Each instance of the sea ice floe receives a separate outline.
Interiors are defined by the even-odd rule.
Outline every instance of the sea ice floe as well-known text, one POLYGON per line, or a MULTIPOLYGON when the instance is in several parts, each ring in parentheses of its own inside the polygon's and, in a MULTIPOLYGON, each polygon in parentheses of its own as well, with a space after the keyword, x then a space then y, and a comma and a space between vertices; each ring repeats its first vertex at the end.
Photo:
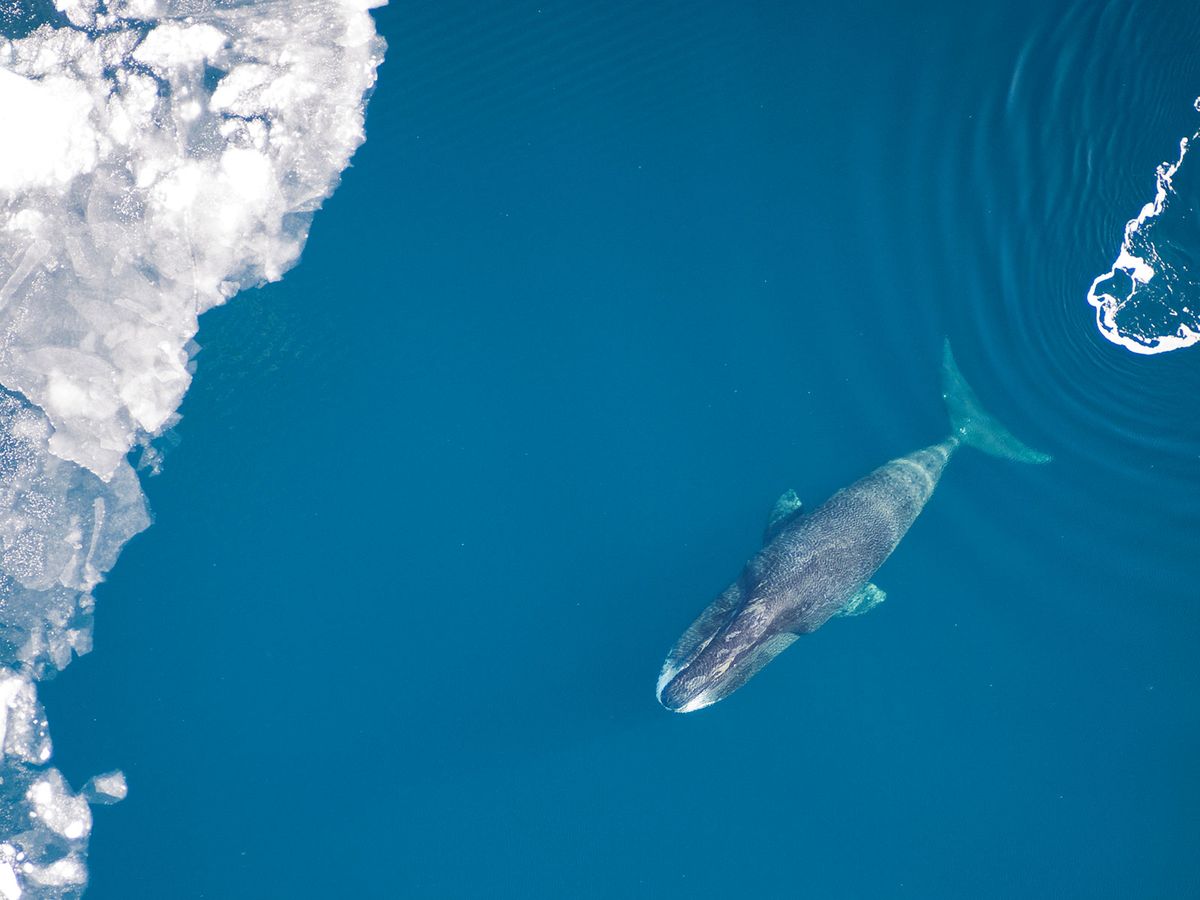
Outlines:
POLYGON ((149 21, 77 3, 67 7, 74 20, 95 25, 95 31, 45 25, 22 39, 0 41, 0 119, 13 126, 0 151, 0 384, 19 392, 47 414, 53 426, 51 450, 107 479, 137 440, 161 431, 171 420, 192 377, 188 351, 199 314, 244 288, 277 279, 298 259, 313 211, 330 192, 363 136, 363 98, 373 84, 382 49, 365 8, 338 2, 266 0, 252 4, 160 3, 149 21))
POLYGON ((311 220, 364 138, 365 105, 384 51, 365 0, 110 0, 54 0, 61 16, 21 35, 0 35, 0 443, 0 878, 0 897, 76 897, 86 883, 86 850, 91 821, 88 803, 116 802, 127 792, 120 772, 95 777, 78 796, 49 764, 50 743, 34 680, 61 669, 91 646, 92 591, 128 540, 150 523, 139 482, 126 457, 171 426, 192 376, 198 315, 246 288, 278 279, 299 258, 311 220))

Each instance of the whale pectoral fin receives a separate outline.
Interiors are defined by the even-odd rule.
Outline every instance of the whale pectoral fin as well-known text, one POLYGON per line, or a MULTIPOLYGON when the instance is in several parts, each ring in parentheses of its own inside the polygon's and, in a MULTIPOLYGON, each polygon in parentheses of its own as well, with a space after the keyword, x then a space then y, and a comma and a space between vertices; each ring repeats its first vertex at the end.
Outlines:
POLYGON ((873 584, 868 583, 852 596, 835 616, 855 616, 864 614, 880 604, 886 599, 886 593, 873 584))
POLYGON ((767 544, 777 536, 781 530, 803 514, 803 504, 794 490, 790 489, 779 498, 769 514, 763 537, 763 544, 767 544))

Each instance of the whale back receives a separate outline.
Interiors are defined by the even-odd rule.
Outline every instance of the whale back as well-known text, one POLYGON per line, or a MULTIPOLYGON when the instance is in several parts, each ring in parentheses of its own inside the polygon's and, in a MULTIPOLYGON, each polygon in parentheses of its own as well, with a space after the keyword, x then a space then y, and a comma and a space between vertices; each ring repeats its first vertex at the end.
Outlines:
POLYGON ((914 452, 886 463, 851 487, 862 486, 867 502, 873 505, 878 513, 889 520, 897 542, 907 531, 928 501, 939 481, 942 473, 959 443, 955 438, 950 439, 914 452))
POLYGON ((893 551, 930 498, 957 444, 953 438, 888 462, 832 496, 817 509, 788 527, 747 567, 750 580, 747 606, 759 603, 771 605, 780 628, 801 635, 815 630, 840 611, 843 605, 870 580, 874 573, 893 551))

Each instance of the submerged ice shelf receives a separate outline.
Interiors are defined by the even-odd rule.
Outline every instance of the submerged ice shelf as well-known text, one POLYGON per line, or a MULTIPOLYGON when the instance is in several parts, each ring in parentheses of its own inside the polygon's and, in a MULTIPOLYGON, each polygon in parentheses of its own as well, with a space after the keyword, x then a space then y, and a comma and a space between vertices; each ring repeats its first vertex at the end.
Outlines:
POLYGON ((194 0, 56 0, 58 15, 31 31, 8 34, 0 12, 0 235, 0 751, 0 899, 77 896, 84 889, 91 804, 117 802, 127 790, 120 772, 97 776, 77 794, 52 767, 48 727, 36 695, 36 682, 91 648, 92 591, 128 540, 150 523, 144 497, 127 455, 172 425, 192 375, 198 315, 246 288, 279 279, 299 258, 313 213, 330 194, 362 139, 365 105, 384 51, 368 10, 375 0, 257 0, 253 4, 194 0))

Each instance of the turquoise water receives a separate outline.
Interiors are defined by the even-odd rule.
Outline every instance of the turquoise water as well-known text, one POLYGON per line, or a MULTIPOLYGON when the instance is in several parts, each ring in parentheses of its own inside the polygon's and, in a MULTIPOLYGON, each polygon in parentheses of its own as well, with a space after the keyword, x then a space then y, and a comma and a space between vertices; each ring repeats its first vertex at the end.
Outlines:
POLYGON ((1200 891, 1197 749, 1200 744, 1200 599, 1196 586, 1200 380, 1196 350, 1143 358, 1103 340, 1086 299, 1089 283, 1112 264, 1124 225, 1153 194, 1153 172, 1197 126, 1200 13, 1179 3, 1016 3, 1000 8, 865 3, 818 10, 790 4, 395 4, 376 13, 390 50, 368 113, 367 142, 315 223, 303 262, 280 283, 241 296, 202 319, 197 374, 159 475, 145 484, 156 524, 130 544, 98 595, 96 648, 43 689, 61 769, 77 784, 98 770, 124 768, 130 798, 95 815, 89 897, 832 897, 1191 896, 1200 891), (945 436, 938 372, 944 336, 983 403, 1054 464, 1025 467, 962 451, 908 537, 874 579, 889 595, 882 607, 804 638, 728 701, 688 717, 667 714, 653 697, 659 667, 672 642, 755 551, 769 507, 789 487, 812 506, 881 463, 945 436))

